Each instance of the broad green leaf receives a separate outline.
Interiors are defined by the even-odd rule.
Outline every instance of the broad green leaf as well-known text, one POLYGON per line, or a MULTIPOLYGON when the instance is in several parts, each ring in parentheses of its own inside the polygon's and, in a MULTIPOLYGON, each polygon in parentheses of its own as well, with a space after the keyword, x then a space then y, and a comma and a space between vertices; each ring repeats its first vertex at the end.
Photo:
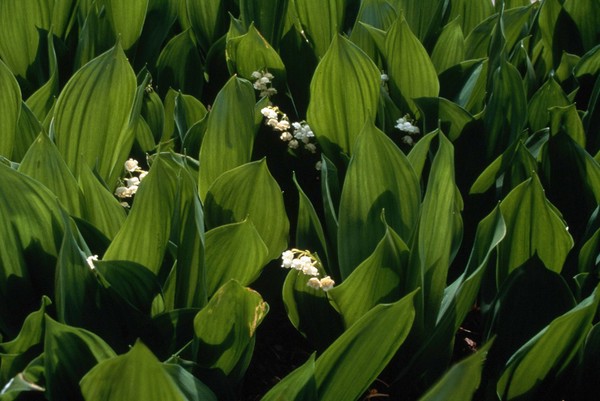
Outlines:
POLYGON ((488 64, 486 59, 475 59, 462 62, 455 66, 449 68, 440 74, 440 97, 448 99, 452 101, 472 114, 476 114, 483 110, 486 96, 486 86, 487 68, 488 64))
POLYGON ((187 5, 187 16, 200 46, 206 53, 213 44, 223 35, 227 32, 227 19, 225 11, 225 1, 221 0, 207 0, 203 1, 186 0, 182 1, 187 5))
POLYGON ((268 250, 259 234, 250 220, 245 220, 239 223, 228 224, 214 228, 206 233, 206 279, 207 293, 210 297, 223 285, 232 279, 236 280, 242 285, 249 285, 259 276, 267 261, 268 250))
POLYGON ((207 109, 199 100, 192 96, 178 93, 175 98, 175 107, 174 109, 175 123, 179 132, 180 139, 183 141, 187 133, 192 126, 203 119, 208 113, 207 109))
POLYGON ((436 130, 427 134, 420 139, 411 150, 407 157, 409 161, 415 172, 418 182, 422 179, 423 175, 423 171, 425 168, 425 163, 428 161, 430 148, 432 147, 432 142, 438 135, 440 131, 436 130))
POLYGON ((99 362, 116 356, 113 350, 99 337, 90 331, 61 324, 46 315, 45 324, 46 330, 44 344, 44 357, 45 375, 47 396, 49 400, 82 399, 79 381, 88 371, 99 362))
POLYGON ((196 308, 186 308, 184 309, 178 309, 160 313, 154 316, 147 326, 141 329, 139 337, 160 360, 166 360, 172 357, 176 358, 177 353, 186 347, 190 345, 190 341, 193 335, 193 320, 200 309, 196 308))
POLYGON ((99 180, 93 173, 88 166, 82 166, 79 172, 79 183, 82 193, 83 201, 82 199, 83 216, 85 220, 102 232, 107 238, 112 239, 121 227, 127 216, 124 208, 99 180))
POLYGON ((312 401, 318 399, 316 389, 316 384, 314 376, 315 362, 315 353, 313 353, 307 361, 301 366, 296 369, 285 377, 269 390, 260 401, 312 401))
POLYGON ((231 379, 235 384, 243 375, 248 365, 239 368, 238 364, 243 361, 246 351, 252 352, 256 329, 268 312, 268 305, 257 292, 243 286, 234 280, 231 280, 217 291, 206 306, 196 316, 194 320, 194 329, 193 354, 196 362, 200 367, 216 371, 226 376, 233 375, 231 379))
POLYGON ((267 42, 272 44, 275 49, 279 48, 279 43, 284 27, 288 8, 289 0, 280 0, 273 2, 266 8, 261 0, 242 0, 240 3, 240 16, 245 25, 249 27, 252 22, 264 36, 267 42))
MULTIPOLYGON (((288 317, 293 326, 319 351, 325 349, 338 338, 344 329, 341 317, 329 302, 326 292, 321 289, 315 289, 307 284, 311 276, 305 275, 302 271, 291 269, 287 274, 283 285, 282 296, 288 317)), ((327 273, 321 263, 316 264, 320 277, 326 277, 327 273)))
POLYGON ((585 339, 597 310, 599 298, 597 288, 594 293, 563 315, 555 319, 520 348, 509 360, 497 385, 498 394, 504 399, 514 399, 518 397, 535 399, 535 390, 544 384, 546 380, 550 381, 554 380, 575 356, 585 339))
MULTIPOLYGON (((329 258, 328 248, 323 228, 316 211, 310 200, 300 186, 294 173, 293 180, 299 195, 298 206, 298 217, 295 236, 296 242, 296 247, 300 249, 308 249, 312 252, 322 256, 325 260, 329 262, 328 267, 332 268, 329 258)), ((339 272, 335 272, 334 276, 338 277, 339 272)))
POLYGON ((494 13, 493 4, 487 1, 482 2, 478 0, 450 0, 450 12, 449 19, 452 20, 460 16, 460 21, 463 33, 467 35, 480 23, 494 13))
POLYGON ((338 222, 338 214, 340 194, 340 187, 337 168, 335 166, 326 156, 322 154, 321 159, 320 172, 322 201, 324 206, 325 226, 326 226, 329 243, 335 246, 337 242, 338 222))
POLYGON ((527 120, 527 103, 526 96, 521 76, 516 68, 504 60, 502 60, 500 66, 493 74, 491 93, 485 112, 486 142, 486 153, 487 157, 492 157, 496 156, 519 136, 527 120))
POLYGON ((598 44, 597 38, 599 33, 598 26, 600 23, 600 4, 593 1, 579 1, 569 0, 564 2, 563 6, 565 10, 573 20, 581 37, 583 48, 587 51, 598 44))
POLYGON ((448 137, 451 141, 456 141, 467 124, 473 122, 474 118, 470 113, 452 101, 439 97, 437 98, 416 98, 414 101, 424 119, 423 124, 424 128, 424 132, 430 132, 438 128, 443 132, 447 133, 448 137))
POLYGON ((35 179, 51 190, 59 199, 69 213, 78 217, 82 217, 82 194, 76 179, 68 168, 58 150, 54 144, 45 133, 41 133, 26 153, 19 167, 18 171, 35 179))
MULTIPOLYGON (((134 139, 131 132, 127 129, 135 95, 136 85, 135 76, 121 48, 119 45, 91 61, 73 75, 60 94, 54 112, 54 135, 57 146, 72 172, 80 172, 79 164, 84 163, 91 167, 96 167, 100 177, 107 181, 115 169, 121 170, 125 159, 118 160, 117 156, 132 145, 134 139), (123 145, 115 148, 115 144, 123 145)), ((116 186, 116 182, 108 182, 110 189, 116 186)))
POLYGON ((113 240, 106 252, 103 259, 108 260, 127 260, 142 264, 158 276, 170 234, 170 230, 177 192, 177 171, 159 156, 152 165, 148 174, 140 185, 132 208, 125 222, 113 240))
POLYGON ((289 228, 289 221, 285 212, 281 190, 269 172, 265 159, 259 161, 248 163, 224 173, 216 179, 209 189, 204 203, 206 224, 208 229, 231 223, 239 222, 247 218, 251 220, 269 250, 268 259, 271 260, 279 257, 281 252, 286 248, 289 228))
POLYGON ((512 190, 500 204, 501 211, 506 221, 507 229, 507 235, 498 248, 498 283, 502 282, 509 273, 529 259, 536 253, 545 266, 552 271, 560 272, 567 255, 573 245, 573 240, 558 211, 546 198, 538 176, 535 173, 532 177, 512 190))
POLYGON ((481 174, 473 184, 470 190, 471 194, 483 193, 494 187, 502 194, 506 195, 519 184, 532 176, 537 169, 537 161, 526 147, 521 140, 517 140, 510 146, 506 149, 504 153, 491 163, 481 174))
POLYGON ((0 58, 0 134, 0 156, 11 158, 13 150, 21 106, 21 91, 18 82, 4 62, 0 58))
POLYGON ((464 59, 465 52, 464 48, 465 42, 462 30, 458 18, 453 20, 444 27, 436 43, 431 56, 431 60, 436 69, 437 72, 440 73, 448 68, 457 64, 464 59))
POLYGON ((491 315, 489 321, 489 325, 484 333, 484 339, 495 338, 494 346, 489 355, 488 362, 486 368, 490 377, 496 380, 512 354, 554 319, 569 311, 576 303, 566 282, 560 275, 545 268, 535 256, 523 265, 516 269, 512 273, 501 287, 497 296, 491 306, 491 315), (529 305, 523 309, 521 305, 529 305))
POLYGON ((402 13, 386 34, 384 54, 388 67, 390 94, 397 103, 403 98, 413 113, 417 111, 411 99, 421 97, 437 97, 439 93, 439 83, 436 70, 425 48, 412 31, 402 13))
MULTIPOLYGON (((160 54, 156 63, 157 74, 156 78, 159 91, 163 97, 170 87, 171 88, 199 97, 201 95, 204 82, 203 72, 203 65, 191 30, 186 30, 170 39, 168 43, 164 46, 160 54)), ((208 0, 199 3, 209 3, 214 2, 213 0, 208 0)))
POLYGON ((551 77, 538 89, 529 102, 528 109, 528 119, 530 128, 534 132, 548 126, 550 120, 549 111, 550 107, 561 106, 563 107, 571 105, 565 93, 555 79, 551 77))
POLYGON ((55 0, 52 9, 52 29, 55 35, 64 39, 69 34, 73 24, 74 15, 76 10, 74 6, 75 0, 55 0))
POLYGON ((405 156, 388 137, 371 123, 366 122, 357 142, 355 153, 350 162, 342 190, 339 213, 338 250, 341 278, 346 278, 359 264, 371 254, 384 233, 384 228, 380 221, 381 211, 385 210, 386 222, 406 243, 412 237, 419 214, 421 189, 415 172, 405 156))
POLYGON ((419 401, 467 401, 472 399, 481 382, 483 366, 488 353, 493 341, 489 341, 474 354, 456 364, 438 381, 431 387, 427 391, 423 396, 419 398, 419 401))
POLYGON ((93 59, 112 47, 118 39, 115 35, 104 7, 98 9, 95 4, 90 4, 84 12, 82 2, 78 3, 82 9, 81 18, 84 20, 79 32, 77 46, 77 51, 75 55, 75 68, 79 69, 93 59))
POLYGON ((106 0, 107 12, 116 36, 120 38, 121 44, 124 50, 127 50, 133 46, 141 35, 149 3, 149 0, 137 0, 124 2, 117 0, 106 0))
POLYGON ((600 47, 597 46, 592 49, 586 53, 579 59, 576 60, 576 63, 571 72, 576 78, 580 79, 586 75, 597 75, 600 70, 600 47))
POLYGON ((0 181, 3 189, 0 193, 0 212, 3 222, 0 226, 0 236, 3 240, 0 244, 0 314, 0 330, 11 337, 16 336, 25 317, 39 306, 39 301, 42 294, 53 295, 54 268, 59 251, 63 228, 59 201, 51 192, 36 181, 0 163, 0 181), (35 286, 32 280, 33 276, 36 281, 35 286))
POLYGON ((442 24, 442 15, 447 5, 447 1, 431 0, 426 0, 419 2, 415 2, 408 0, 391 0, 399 11, 401 10, 412 31, 416 34, 420 41, 424 43, 430 40, 428 36, 434 33, 437 35, 439 32, 439 28, 442 24))
POLYGON ((17 126, 16 135, 11 158, 13 161, 20 162, 36 139, 40 132, 47 132, 46 127, 43 127, 31 110, 28 107, 26 103, 22 102, 17 126))
POLYGON ((333 0, 328 2, 324 5, 320 0, 294 0, 295 8, 304 33, 314 48, 314 51, 318 58, 323 58, 327 51, 331 43, 342 29, 342 24, 346 6, 346 0, 333 0))
POLYGON ((150 401, 166 400, 181 401, 190 401, 213 400, 217 399, 209 388, 180 366, 161 363, 143 343, 138 340, 129 352, 101 362, 88 372, 81 381, 81 392, 87 401, 105 401, 119 399, 125 400, 142 399, 150 401))
POLYGON ((252 80, 252 73, 256 71, 267 71, 274 75, 273 87, 282 87, 286 76, 284 64, 280 57, 270 44, 265 39, 252 23, 247 32, 240 36, 228 38, 226 45, 226 55, 230 73, 236 73, 245 79, 252 80))
POLYGON ((366 53, 377 65, 381 65, 381 57, 380 53, 384 47, 385 33, 397 18, 398 14, 396 8, 387 0, 368 0, 360 2, 360 8, 349 38, 366 53))
POLYGON ((149 65, 155 65, 160 51, 163 46, 163 43, 169 35, 171 28, 177 19, 177 12, 179 7, 185 8, 185 1, 161 0, 149 0, 143 27, 139 41, 140 45, 136 48, 136 56, 134 68, 138 71, 142 64, 149 65))
MULTIPOLYGON (((165 127, 165 107, 158 93, 153 89, 148 89, 145 93, 141 111, 141 115, 142 117, 148 125, 153 135, 154 141, 156 144, 160 141, 163 134, 163 130, 165 127)), ((171 120, 174 121, 174 115, 171 115, 171 120)), ((174 102, 172 111, 174 113, 174 102)))
POLYGON ((17 337, 8 342, 0 343, 0 383, 6 383, 20 372, 23 371, 32 358, 42 350, 41 344, 44 337, 44 317, 46 310, 53 302, 47 297, 43 296, 41 302, 40 309, 29 314, 25 320, 17 337))
POLYGON ((380 81, 380 72, 372 61, 358 47, 348 40, 339 35, 334 37, 330 47, 315 71, 311 84, 311 100, 308 107, 307 119, 314 131, 327 157, 337 162, 340 158, 340 151, 350 156, 353 152, 355 140, 366 121, 374 121, 378 101, 380 81), (343 86, 345 95, 340 97, 340 90, 343 86))
MULTIPOLYGON (((35 115, 39 121, 44 121, 44 120, 51 110, 55 102, 55 99, 59 92, 58 61, 54 46, 53 33, 51 30, 48 34, 47 40, 48 42, 48 55, 50 67, 50 76, 47 82, 33 93, 26 101, 27 105, 35 115)), ((55 6, 61 2, 55 1, 55 6)))
POLYGON ((596 323, 592 328, 588 334, 583 352, 582 370, 583 374, 582 386, 582 390, 581 394, 585 394, 589 395, 596 394, 600 389, 600 383, 595 378, 595 373, 600 368, 599 364, 598 355, 600 355, 600 324, 596 323))
POLYGON ((42 0, 25 0, 16 2, 3 2, 0 6, 0 35, 2 39, 0 43, 0 58, 16 76, 31 81, 24 84, 28 87, 38 87, 46 72, 41 71, 41 64, 36 60, 40 52, 40 45, 51 25, 52 11, 50 2, 42 0))
POLYGON ((319 401, 349 400, 357 400, 385 367, 409 334, 415 315, 413 301, 416 291, 394 303, 378 305, 366 314, 340 336, 315 362, 315 376, 317 387, 319 401))
POLYGON ((564 107, 553 107, 548 109, 550 117, 550 132, 552 136, 559 132, 563 132, 570 136, 576 144, 585 149, 586 137, 582 121, 577 111, 575 103, 564 107))
POLYGON ((426 191, 421 210, 418 235, 418 258, 420 266, 420 273, 411 277, 422 277, 411 282, 417 285, 422 281, 425 304, 426 328, 434 325, 446 284, 448 271, 462 239, 463 231, 463 224, 461 216, 463 201, 455 182, 454 159, 454 148, 449 140, 443 134, 438 133, 439 147, 432 164, 426 191))
POLYGON ((210 186, 222 174, 234 168, 250 162, 255 137, 254 114, 255 95, 252 85, 248 81, 232 76, 220 91, 215 100, 207 121, 206 131, 203 137, 199 158, 200 164, 199 191, 201 199, 205 199, 210 186))
POLYGON ((403 240, 386 224, 385 234, 371 255, 358 266, 341 284, 328 291, 329 296, 333 301, 343 318, 345 327, 349 327, 372 308, 381 303, 388 303, 396 301, 412 290, 408 281, 408 257, 409 249, 403 240))

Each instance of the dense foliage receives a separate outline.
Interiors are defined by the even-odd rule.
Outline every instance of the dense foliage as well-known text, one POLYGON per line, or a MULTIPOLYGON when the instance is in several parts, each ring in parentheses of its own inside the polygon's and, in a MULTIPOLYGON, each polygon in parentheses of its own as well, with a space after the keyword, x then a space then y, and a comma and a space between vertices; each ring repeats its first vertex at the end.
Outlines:
POLYGON ((357 0, 1 0, 0 11, 0 400, 88 400, 355 400, 382 397, 399 400, 581 400, 600 395, 600 331, 598 311, 600 295, 600 4, 598 0, 357 0), (281 359, 296 349, 300 358, 281 359), (278 351, 257 353, 257 345, 278 351))

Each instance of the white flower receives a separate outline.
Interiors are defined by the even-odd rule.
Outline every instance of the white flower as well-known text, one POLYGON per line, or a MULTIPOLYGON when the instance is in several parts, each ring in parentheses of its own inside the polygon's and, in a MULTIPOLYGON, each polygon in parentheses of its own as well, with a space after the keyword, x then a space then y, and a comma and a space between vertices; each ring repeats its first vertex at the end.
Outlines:
POLYGON ((291 149, 297 149, 299 145, 298 141, 294 139, 288 143, 288 147, 291 149))
POLYGON ((408 135, 405 136, 401 138, 401 140, 404 143, 410 146, 412 146, 414 145, 414 141, 412 137, 408 135))
POLYGON ((287 250, 282 253, 282 264, 281 266, 285 268, 290 268, 292 267, 292 263, 294 259, 294 254, 291 250, 287 250))
POLYGON ((258 79, 258 83, 261 85, 265 85, 271 83, 271 81, 268 77, 264 76, 258 79))
POLYGON ((320 171, 322 167, 322 161, 317 161, 315 165, 315 169, 318 171, 320 171))
POLYGON ((130 187, 139 185, 140 181, 141 180, 137 177, 133 177, 131 178, 127 178, 125 179, 127 187, 130 187))
POLYGON ((289 121, 285 120, 280 120, 274 128, 277 130, 282 131, 286 131, 290 128, 290 124, 289 121))
POLYGON ((142 171, 140 175, 139 174, 139 179, 140 181, 144 179, 147 176, 148 172, 146 171, 142 171))
POLYGON ((307 285, 308 286, 318 290, 319 288, 320 290, 321 286, 320 280, 316 277, 312 277, 308 280, 307 285))
POLYGON ((138 185, 133 185, 128 188, 129 192, 129 196, 135 195, 138 189, 138 185))
POLYGON ((402 131, 407 132, 411 134, 418 134, 420 133, 420 129, 409 121, 408 121, 406 117, 402 118, 399 118, 396 122, 395 128, 396 128, 402 131))
POLYGON ((335 285, 335 281, 328 276, 326 276, 320 280, 320 287, 325 291, 327 291, 331 289, 335 285))
POLYGON ((382 82, 386 82, 389 81, 389 76, 387 74, 383 73, 381 75, 381 80, 382 82))
POLYGON ((293 139, 293 137, 287 130, 280 135, 280 139, 283 141, 287 142, 293 139))
POLYGON ((94 261, 97 261, 98 259, 98 255, 93 255, 86 258, 86 261, 90 269, 93 270, 95 269, 94 261))
POLYGON ((131 197, 132 193, 130 189, 126 187, 122 186, 118 187, 117 187, 115 191, 115 195, 119 198, 126 198, 131 197))
POLYGON ((274 128, 278 125, 279 121, 278 122, 277 118, 271 118, 273 119, 269 119, 266 123, 267 125, 272 127, 274 128))
POLYGON ((317 150, 316 145, 312 143, 308 143, 306 144, 305 145, 305 149, 314 154, 317 150))
POLYGON ((120 205, 125 208, 130 208, 130 205, 126 202, 120 202, 120 205))
POLYGON ((304 265, 302 269, 303 274, 311 276, 317 276, 319 275, 319 271, 318 270, 315 266, 311 265, 304 265))
POLYGON ((254 71, 251 75, 252 78, 255 79, 260 79, 263 75, 262 73, 258 71, 254 71))
POLYGON ((299 140, 306 144, 310 141, 310 138, 314 137, 314 134, 307 123, 294 123, 293 126, 295 128, 294 137, 299 140))
POLYGON ((125 163, 125 169, 129 172, 133 172, 139 170, 138 161, 130 158, 125 163))
POLYGON ((273 108, 269 107, 266 107, 261 109, 261 112, 264 117, 268 119, 274 119, 276 120, 278 118, 277 113, 273 108))

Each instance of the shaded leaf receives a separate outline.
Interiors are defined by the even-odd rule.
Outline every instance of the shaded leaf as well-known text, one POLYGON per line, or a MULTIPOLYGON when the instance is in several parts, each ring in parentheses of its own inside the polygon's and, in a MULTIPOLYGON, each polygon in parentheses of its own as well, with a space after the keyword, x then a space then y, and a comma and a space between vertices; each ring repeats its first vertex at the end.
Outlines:
POLYGON ((15 142, 15 138, 21 105, 21 91, 17 81, 10 70, 2 60, 0 60, 0 132, 0 155, 11 159, 15 142))

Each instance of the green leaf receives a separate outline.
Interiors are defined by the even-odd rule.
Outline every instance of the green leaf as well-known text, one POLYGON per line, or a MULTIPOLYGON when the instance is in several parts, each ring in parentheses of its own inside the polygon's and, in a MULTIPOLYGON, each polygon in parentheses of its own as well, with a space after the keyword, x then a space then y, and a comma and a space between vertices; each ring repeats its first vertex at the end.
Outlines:
POLYGON ((82 399, 79 385, 79 381, 89 370, 99 362, 113 357, 117 354, 99 337, 93 333, 86 330, 61 324, 46 315, 45 323, 46 331, 44 345, 44 363, 47 395, 49 400, 82 399))
MULTIPOLYGON (((317 350, 324 350, 337 339, 344 329, 341 317, 328 301, 328 297, 323 289, 316 289, 308 285, 310 276, 305 275, 302 271, 291 269, 288 273, 284 282, 282 292, 282 297, 288 317, 293 326, 314 345, 317 350)), ((320 277, 326 277, 327 273, 321 263, 316 264, 320 277)))
POLYGON ((441 73, 439 77, 440 85, 440 96, 449 99, 472 114, 476 114, 483 110, 485 101, 486 93, 487 59, 476 59, 462 62, 455 66, 449 68, 441 73))
POLYGON ((314 131, 326 156, 336 162, 340 159, 340 152, 351 155, 353 151, 355 140, 366 121, 374 121, 379 94, 380 78, 380 72, 372 61, 354 44, 341 36, 335 36, 329 49, 317 67, 311 82, 311 100, 308 107, 307 119, 314 131), (345 95, 340 97, 340 90, 343 86, 345 95))
POLYGON ((76 179, 68 168, 58 150, 54 144, 45 133, 41 133, 26 153, 19 167, 18 171, 35 179, 51 190, 59 199, 69 213, 78 217, 82 217, 82 194, 76 179))
POLYGON ((281 0, 271 3, 269 7, 264 7, 264 4, 259 0, 242 0, 240 3, 240 16, 245 25, 250 26, 252 22, 264 36, 267 42, 272 44, 276 50, 279 46, 279 42, 284 28, 288 7, 289 0, 281 0))
POLYGON ((199 190, 201 199, 205 199, 210 186, 222 173, 249 162, 251 158, 255 135, 254 114, 255 95, 254 90, 249 81, 232 76, 220 91, 215 99, 213 107, 208 117, 206 129, 202 141, 199 158, 200 162, 199 190))
POLYGON ((206 233, 206 277, 207 293, 210 297, 223 285, 232 279, 236 280, 242 285, 249 285, 258 277, 267 262, 268 249, 251 221, 247 219, 239 223, 228 224, 214 228, 206 233))
MULTIPOLYGON (((159 91, 163 97, 170 87, 171 88, 199 97, 201 95, 204 82, 202 61, 193 37, 193 32, 188 29, 170 39, 161 52, 156 63, 157 74, 156 78, 159 91)), ((211 0, 202 2, 200 4, 215 2, 211 0)))
POLYGON ((431 60, 436 69, 437 72, 440 73, 448 68, 457 64, 462 61, 463 61, 465 53, 465 42, 462 30, 458 18, 453 20, 444 27, 436 43, 431 56, 431 60))
POLYGON ((322 201, 323 202, 325 221, 329 243, 334 246, 337 244, 338 222, 338 214, 340 195, 340 185, 338 175, 338 171, 333 162, 327 158, 323 153, 321 156, 321 168, 320 172, 322 201))
POLYGON ((136 194, 136 198, 127 219, 113 240, 106 252, 103 259, 108 260, 127 260, 139 263, 158 275, 160 270, 169 237, 177 190, 177 171, 159 156, 154 162, 148 174, 140 185, 136 194))
POLYGON ((11 337, 17 334, 25 317, 38 307, 41 294, 53 295, 53 286, 54 270, 63 232, 61 208, 57 198, 47 189, 34 180, 0 163, 0 180, 2 187, 11 189, 0 191, 0 213, 3 217, 3 224, 0 224, 0 238, 4 238, 0 245, 0 313, 0 330, 11 337))
POLYGON ((108 238, 112 240, 125 221, 127 215, 124 208, 115 197, 99 180, 90 169, 88 166, 82 166, 79 173, 79 183, 83 196, 82 206, 84 219, 95 227, 108 238))
MULTIPOLYGON (((42 126, 33 113, 23 101, 21 107, 12 155, 12 160, 18 162, 22 160, 22 159, 36 139, 40 132, 47 132, 46 125, 42 126)), ((47 119, 43 124, 50 123, 47 119)))
POLYGON ((196 316, 194 320, 194 329, 193 354, 198 365, 203 368, 212 370, 219 374, 230 376, 232 383, 237 383, 243 376, 250 360, 245 361, 246 352, 252 353, 254 336, 257 328, 268 312, 268 305, 257 292, 242 286, 233 279, 220 288, 214 295, 206 306, 196 316), (241 362, 243 366, 237 366, 241 362))
POLYGON ((485 113, 484 119, 486 130, 486 153, 487 157, 492 157, 496 156, 519 136, 527 120, 527 103, 526 96, 522 80, 518 71, 515 67, 502 59, 500 67, 493 74, 491 93, 485 113))
POLYGON ((559 132, 564 132, 572 138, 574 142, 582 148, 585 148, 586 140, 586 135, 582 121, 577 111, 575 104, 571 104, 564 107, 553 107, 548 110, 550 115, 550 132, 553 136, 559 132))
MULTIPOLYGON (((463 201, 455 182, 454 163, 454 148, 451 143, 444 135, 439 133, 439 147, 432 164, 426 191, 422 206, 418 235, 418 255, 420 266, 420 273, 411 277, 421 276, 424 291, 425 303, 426 328, 436 323, 433 316, 437 316, 447 279, 448 271, 462 239, 463 229, 463 223, 460 213, 463 207, 463 201)), ((413 279, 412 283, 420 283, 419 279, 413 279)))
POLYGON ((569 0, 564 2, 563 6, 565 10, 573 20, 581 37, 583 47, 586 51, 597 45, 597 37, 600 32, 597 27, 600 23, 600 5, 595 2, 585 2, 569 0))
POLYGON ((453 20, 459 16, 462 29, 462 31, 466 36, 481 22, 494 13, 493 4, 490 2, 481 2, 478 0, 450 0, 450 11, 449 20, 453 20))
POLYGON ((528 110, 528 119, 530 128, 534 132, 539 130, 548 126, 550 121, 549 110, 551 107, 558 106, 568 106, 571 104, 566 95, 555 79, 551 77, 540 87, 532 97, 529 103, 528 110))
MULTIPOLYGON (((53 33, 54 32, 50 31, 47 38, 48 44, 48 55, 50 67, 50 77, 47 82, 33 93, 26 101, 27 105, 35 115, 39 121, 43 121, 50 112, 55 102, 55 99, 59 92, 58 61, 54 46, 53 33)), ((56 1, 55 4, 56 7, 60 2, 56 1)))
POLYGON ((256 71, 268 71, 274 75, 273 86, 276 87, 284 83, 286 78, 285 67, 279 55, 255 27, 252 23, 246 33, 239 36, 228 38, 226 45, 226 56, 229 67, 231 73, 236 73, 245 79, 252 80, 252 73, 256 71))
POLYGON ((179 93, 175 97, 175 106, 174 110, 175 122, 181 141, 183 142, 187 133, 192 126, 207 116, 208 112, 206 108, 199 100, 192 96, 179 93))
MULTIPOLYGON (((303 191, 298 182, 294 172, 293 180, 297 190, 299 198, 298 203, 298 214, 295 237, 296 241, 296 247, 300 249, 309 249, 313 253, 323 256, 329 263, 328 249, 324 231, 316 211, 307 195, 303 191)), ((339 277, 337 271, 334 276, 339 277)), ((330 269, 334 266, 328 265, 330 269)))
POLYGON ((0 135, 0 156, 11 158, 13 151, 21 106, 21 91, 18 82, 4 62, 0 58, 0 131, 3 135, 0 135))
POLYGON ((127 50, 133 46, 141 35, 149 3, 149 0, 139 0, 124 2, 116 0, 109 0, 105 2, 106 4, 107 12, 116 36, 120 38, 120 42, 124 50, 127 50))
POLYGON ((396 301, 413 289, 408 282, 408 257, 409 249, 403 240, 386 224, 385 234, 371 255, 358 266, 341 284, 328 291, 329 296, 333 301, 343 318, 345 327, 349 327, 372 308, 381 303, 388 303, 396 301))
POLYGON ((423 396, 419 398, 419 401, 465 401, 472 400, 476 390, 478 389, 482 376, 482 371, 485 360, 493 341, 489 341, 475 353, 455 365, 438 381, 431 387, 427 391, 423 396))
POLYGON ((206 53, 211 46, 227 31, 227 20, 225 12, 225 5, 223 0, 209 0, 200 2, 188 0, 184 0, 187 5, 187 13, 190 23, 193 28, 196 37, 200 46, 206 53))
POLYGON ((511 191, 501 203, 500 207, 507 224, 507 235, 498 248, 498 283, 502 282, 509 273, 529 259, 536 253, 546 267, 554 272, 560 272, 567 255, 573 244, 573 240, 558 211, 546 198, 538 176, 534 174, 533 177, 524 182, 511 191))
POLYGON ((591 296, 585 299, 570 311, 555 319, 520 348, 509 360, 497 385, 498 394, 504 399, 514 399, 518 397, 535 399, 535 390, 549 381, 554 380, 575 356, 589 331, 598 306, 598 287, 591 296))
POLYGON ((421 97, 437 97, 439 93, 439 83, 436 70, 425 48, 412 31, 402 13, 386 34, 384 54, 388 67, 390 94, 396 102, 405 101, 413 114, 417 111, 411 99, 421 97))
MULTIPOLYGON (((55 123, 54 139, 70 170, 76 173, 80 171, 79 164, 84 163, 91 167, 96 167, 99 174, 106 182, 113 175, 113 171, 121 171, 125 159, 120 154, 131 147, 134 139, 131 132, 127 129, 135 95, 136 83, 135 76, 121 47, 117 45, 107 52, 89 62, 72 76, 60 94, 54 112, 55 123)), ((108 182, 109 188, 114 188, 117 182, 108 182)))
POLYGON ((355 153, 350 162, 342 190, 339 215, 338 248, 341 276, 345 278, 365 259, 371 254, 384 233, 384 227, 379 219, 384 208, 387 223, 405 242, 411 239, 419 215, 421 191, 417 176, 406 157, 386 135, 371 123, 366 123, 357 141, 355 153))
POLYGON ((496 381, 511 355, 554 319, 569 311, 576 303, 566 282, 560 275, 545 268, 535 256, 523 265, 515 269, 501 287, 496 298, 490 307, 491 314, 488 326, 484 334, 484 339, 495 338, 493 348, 488 358, 488 362, 486 366, 490 378, 496 381), (527 304, 527 309, 521 306, 527 304))
POLYGON ((206 224, 209 229, 230 223, 239 222, 247 218, 251 220, 269 250, 268 259, 271 260, 279 257, 281 252, 286 248, 289 228, 289 221, 287 217, 280 188, 269 172, 265 159, 259 161, 248 163, 224 173, 216 179, 209 189, 204 203, 206 224))
POLYGON ((342 29, 342 25, 346 4, 346 0, 334 0, 327 2, 325 7, 321 1, 317 0, 295 0, 294 2, 297 15, 302 26, 304 33, 314 48, 315 53, 319 59, 325 56, 331 43, 342 29))
POLYGON ((413 100, 424 118, 423 124, 424 128, 424 132, 430 132, 438 128, 443 132, 447 133, 448 137, 451 141, 456 141, 459 137, 466 125, 473 122, 474 118, 470 113, 452 101, 440 97, 436 98, 417 98, 413 100))
POLYGON ((313 353, 307 361, 301 366, 296 369, 285 377, 269 390, 260 401, 312 401, 318 399, 314 374, 315 366, 315 353, 313 353))
POLYGON ((3 39, 0 43, 0 58, 16 76, 32 82, 25 82, 25 86, 37 86, 44 74, 41 70, 41 66, 37 58, 43 43, 40 39, 45 37, 51 25, 51 5, 48 1, 31 0, 3 3, 0 7, 0 35, 3 39))
POLYGON ((340 336, 315 362, 315 377, 320 401, 347 400, 357 400, 385 367, 409 334, 415 315, 413 301, 416 291, 394 303, 378 305, 366 314, 340 336), (367 344, 376 345, 375 347, 366 346, 367 344))
POLYGON ((8 342, 0 343, 0 383, 6 383, 24 369, 33 357, 42 351, 41 343, 44 337, 44 317, 46 310, 53 302, 47 297, 43 296, 41 302, 40 309, 29 314, 25 320, 17 337, 8 342))
POLYGON ((150 401, 161 400, 186 401, 217 400, 215 396, 209 388, 180 366, 161 363, 143 343, 138 340, 128 353, 101 362, 86 374, 81 381, 81 391, 87 401, 105 401, 117 399, 142 399, 150 401))

